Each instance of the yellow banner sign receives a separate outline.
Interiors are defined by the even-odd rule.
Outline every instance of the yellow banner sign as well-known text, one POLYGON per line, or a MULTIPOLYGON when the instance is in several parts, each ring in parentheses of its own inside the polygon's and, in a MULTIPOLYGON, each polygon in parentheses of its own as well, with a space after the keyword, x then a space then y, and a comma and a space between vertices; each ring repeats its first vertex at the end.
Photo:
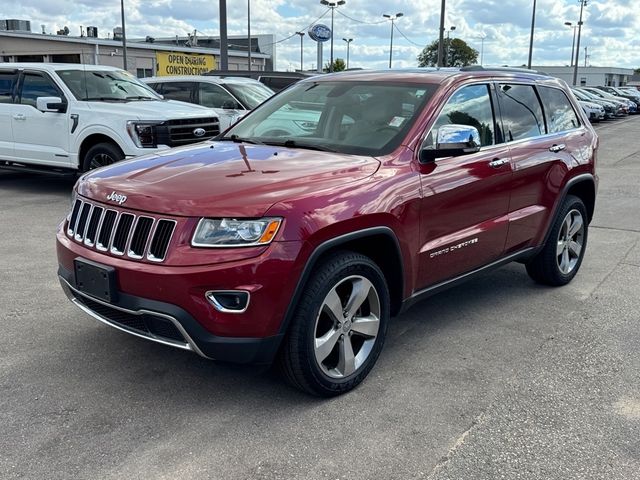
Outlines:
POLYGON ((156 52, 157 72, 157 76, 193 75, 201 75, 216 68, 216 63, 214 55, 177 53, 171 52, 156 52))

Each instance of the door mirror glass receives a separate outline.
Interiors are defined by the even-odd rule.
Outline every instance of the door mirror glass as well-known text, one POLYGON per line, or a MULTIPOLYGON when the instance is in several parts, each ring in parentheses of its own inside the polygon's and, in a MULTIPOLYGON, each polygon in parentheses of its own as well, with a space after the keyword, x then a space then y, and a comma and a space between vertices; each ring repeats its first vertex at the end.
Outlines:
POLYGON ((36 107, 38 111, 44 112, 65 113, 67 107, 60 97, 37 97, 36 102, 36 107))
POLYGON ((425 162, 434 160, 437 158, 463 155, 478 152, 481 145, 480 135, 477 128, 470 125, 450 124, 440 126, 437 132, 435 144, 433 145, 424 147, 421 152, 421 160, 425 162))

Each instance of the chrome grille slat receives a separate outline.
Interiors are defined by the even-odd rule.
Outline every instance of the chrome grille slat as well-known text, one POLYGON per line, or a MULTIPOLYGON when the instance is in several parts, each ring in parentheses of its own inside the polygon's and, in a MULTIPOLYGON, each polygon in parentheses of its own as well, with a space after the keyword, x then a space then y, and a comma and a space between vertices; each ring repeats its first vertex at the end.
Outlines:
POLYGON ((104 253, 119 256, 124 256, 136 260, 145 260, 153 262, 161 262, 165 260, 177 224, 176 220, 155 217, 147 215, 137 215, 131 212, 117 210, 87 201, 77 199, 68 215, 67 235, 71 238, 88 248, 92 248, 104 253))

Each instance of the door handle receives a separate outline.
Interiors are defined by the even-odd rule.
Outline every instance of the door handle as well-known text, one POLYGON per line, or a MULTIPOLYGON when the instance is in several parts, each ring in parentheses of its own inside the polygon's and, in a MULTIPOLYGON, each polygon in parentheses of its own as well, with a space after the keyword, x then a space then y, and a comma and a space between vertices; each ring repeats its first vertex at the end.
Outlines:
POLYGON ((550 147, 549 146, 549 151, 555 153, 559 152, 565 149, 567 145, 563 144, 555 144, 550 147))
POLYGON ((24 114, 15 114, 12 119, 21 121, 26 120, 26 115, 24 114))
POLYGON ((509 163, 509 160, 507 159, 495 159, 490 162, 489 161, 489 166, 493 168, 499 168, 504 165, 509 163))

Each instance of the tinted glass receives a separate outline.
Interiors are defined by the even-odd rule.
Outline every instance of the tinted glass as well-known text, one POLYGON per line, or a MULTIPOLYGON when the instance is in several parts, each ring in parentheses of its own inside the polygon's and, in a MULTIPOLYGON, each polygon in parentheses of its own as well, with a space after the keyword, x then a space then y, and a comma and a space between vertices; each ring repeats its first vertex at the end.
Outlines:
POLYGON ((0 72, 0 103, 12 103, 12 92, 14 87, 16 76, 13 72, 0 72))
POLYGON ((199 104, 211 108, 226 108, 237 109, 241 107, 235 99, 226 91, 217 85, 208 83, 198 83, 199 91, 199 104))
POLYGON ((580 125, 576 114, 570 102, 562 90, 546 87, 539 87, 539 91, 544 107, 547 123, 549 133, 555 133, 570 130, 576 128, 580 125))
POLYGON ((224 86, 233 93, 244 105, 248 109, 253 109, 270 97, 274 95, 274 93, 271 89, 259 82, 253 83, 228 83, 224 86))
POLYGON ((50 80, 42 75, 27 73, 24 77, 21 94, 21 99, 19 103, 36 107, 36 99, 39 97, 60 97, 61 95, 59 91, 50 80))
POLYGON ((436 85, 407 84, 387 82, 361 81, 318 81, 298 83, 258 107, 248 116, 226 133, 225 139, 234 136, 268 144, 291 146, 320 150, 329 150, 345 153, 369 155, 382 155, 390 152, 400 144, 421 110, 436 89, 436 85))
POLYGON ((141 100, 159 100, 159 98, 151 88, 145 85, 128 72, 121 70, 97 70, 84 69, 80 70, 61 70, 57 72, 59 76, 77 99, 84 101, 100 101, 123 102, 141 100))
POLYGON ((192 90, 195 83, 189 82, 168 82, 163 84, 162 93, 165 99, 176 100, 186 102, 193 103, 192 90))
POLYGON ((493 110, 488 85, 470 85, 462 88, 454 93, 445 106, 436 121, 426 142, 429 145, 433 143, 437 136, 437 129, 446 124, 461 124, 476 127, 480 135, 482 146, 491 145, 495 143, 495 131, 493 110))
POLYGON ((529 85, 501 85, 499 89, 499 95, 503 124, 506 140, 511 141, 535 137, 544 134, 545 130, 541 106, 533 87, 529 85))

